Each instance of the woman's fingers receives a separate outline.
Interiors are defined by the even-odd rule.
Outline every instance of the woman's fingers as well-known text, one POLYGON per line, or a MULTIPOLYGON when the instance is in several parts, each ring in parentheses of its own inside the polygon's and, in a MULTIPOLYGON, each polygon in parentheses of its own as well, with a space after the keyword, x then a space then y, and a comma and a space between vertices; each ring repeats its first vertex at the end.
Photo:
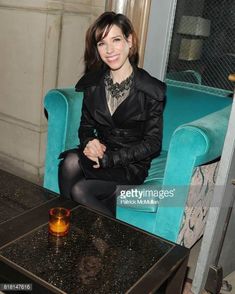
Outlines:
POLYGON ((93 148, 86 147, 83 152, 86 156, 95 157, 97 157, 98 156, 96 150, 92 149, 93 148))
POLYGON ((87 156, 90 156, 102 158, 104 153, 106 149, 105 145, 104 145, 98 141, 100 140, 95 139, 90 141, 89 141, 86 146, 84 150, 84 154, 87 156))
POLYGON ((106 146, 105 145, 101 143, 101 146, 104 153, 106 150, 106 146))
POLYGON ((99 168, 100 167, 98 158, 97 157, 87 156, 88 158, 96 163, 96 164, 92 166, 95 168, 99 168))
POLYGON ((95 139, 90 141, 89 141, 83 151, 83 152, 87 158, 88 158, 96 163, 97 164, 93 165, 93 168, 98 168, 100 167, 99 162, 99 158, 102 158, 106 150, 106 146, 103 144, 98 141, 100 140, 95 139))
POLYGON ((103 156, 103 151, 104 153, 102 145, 99 141, 100 140, 95 139, 91 141, 91 148, 95 148, 94 149, 96 152, 97 156, 103 156))
POLYGON ((97 158, 97 162, 94 166, 93 164, 93 168, 100 168, 100 166, 97 158))

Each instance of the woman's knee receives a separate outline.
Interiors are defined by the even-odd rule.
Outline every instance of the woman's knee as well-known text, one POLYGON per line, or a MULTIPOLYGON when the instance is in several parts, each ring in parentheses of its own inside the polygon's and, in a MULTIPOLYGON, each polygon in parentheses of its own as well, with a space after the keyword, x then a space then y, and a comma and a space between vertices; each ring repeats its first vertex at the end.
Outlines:
POLYGON ((88 191, 85 190, 87 189, 84 189, 83 185, 78 182, 79 183, 77 183, 72 187, 71 192, 71 196, 72 200, 73 200, 80 203, 85 205, 88 204, 88 200, 87 195, 88 197, 88 191))
POLYGON ((67 172, 70 171, 78 170, 79 164, 79 159, 78 154, 77 154, 73 152, 70 152, 65 155, 65 156, 61 161, 59 165, 59 169, 67 172))

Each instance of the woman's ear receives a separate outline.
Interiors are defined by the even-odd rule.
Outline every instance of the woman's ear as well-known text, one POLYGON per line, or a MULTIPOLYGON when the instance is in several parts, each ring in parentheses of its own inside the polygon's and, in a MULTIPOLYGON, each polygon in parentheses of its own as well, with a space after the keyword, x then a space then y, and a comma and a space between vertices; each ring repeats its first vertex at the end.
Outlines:
POLYGON ((132 34, 130 34, 127 39, 128 45, 129 43, 129 48, 132 48, 132 43, 133 45, 132 38, 132 34))

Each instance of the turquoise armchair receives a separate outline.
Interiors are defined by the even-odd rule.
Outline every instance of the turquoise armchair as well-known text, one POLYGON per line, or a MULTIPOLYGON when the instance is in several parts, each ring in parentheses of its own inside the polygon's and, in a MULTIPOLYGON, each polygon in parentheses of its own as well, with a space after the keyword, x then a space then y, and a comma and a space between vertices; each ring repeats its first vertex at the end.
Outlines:
MULTIPOLYGON (((161 155, 152 162, 149 174, 141 188, 154 187, 160 189, 174 189, 174 197, 166 197, 160 200, 155 204, 150 203, 142 205, 128 205, 121 203, 119 195, 117 203, 117 218, 152 233, 172 241, 191 247, 203 233, 206 217, 206 210, 209 206, 210 196, 213 190, 213 186, 222 150, 232 103, 229 91, 211 88, 200 85, 174 81, 167 79, 167 100, 164 112, 163 143, 161 155), (204 205, 203 213, 201 212, 204 205)), ((48 135, 45 164, 44 187, 58 193, 58 155, 64 150, 76 147, 79 143, 77 135, 81 112, 83 94, 75 92, 73 88, 57 89, 49 91, 45 97, 44 104, 48 114, 48 135)))

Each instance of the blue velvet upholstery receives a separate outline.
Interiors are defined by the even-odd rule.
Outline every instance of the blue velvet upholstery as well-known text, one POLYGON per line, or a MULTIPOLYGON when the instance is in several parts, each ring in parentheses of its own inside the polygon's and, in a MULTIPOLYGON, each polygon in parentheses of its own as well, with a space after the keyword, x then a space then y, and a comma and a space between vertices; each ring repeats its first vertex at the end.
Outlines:
POLYGON ((59 161, 58 157, 61 152, 65 150, 74 148, 79 144, 78 133, 78 128, 80 121, 83 94, 75 92, 74 89, 69 89, 57 90, 52 90, 48 92, 45 98, 44 103, 45 108, 48 113, 48 139, 47 144, 45 165, 44 180, 44 187, 55 192, 59 193, 58 180, 58 167, 59 161))
MULTIPOLYGON (((167 80, 167 100, 164 112, 164 123, 163 146, 161 155, 152 161, 151 168, 144 184, 146 187, 150 185, 169 187, 182 187, 181 189, 177 189, 173 198, 164 198, 156 205, 145 205, 141 207, 117 205, 117 218, 172 241, 176 241, 184 214, 184 210, 193 173, 196 167, 218 158, 221 155, 231 107, 231 98, 227 98, 229 91, 210 88, 200 85, 167 80)), ((72 89, 56 89, 48 92, 44 102, 48 115, 48 136, 45 166, 44 187, 58 193, 58 155, 64 150, 75 147, 78 143, 77 131, 80 119, 82 100, 83 93, 77 93, 72 89)))

